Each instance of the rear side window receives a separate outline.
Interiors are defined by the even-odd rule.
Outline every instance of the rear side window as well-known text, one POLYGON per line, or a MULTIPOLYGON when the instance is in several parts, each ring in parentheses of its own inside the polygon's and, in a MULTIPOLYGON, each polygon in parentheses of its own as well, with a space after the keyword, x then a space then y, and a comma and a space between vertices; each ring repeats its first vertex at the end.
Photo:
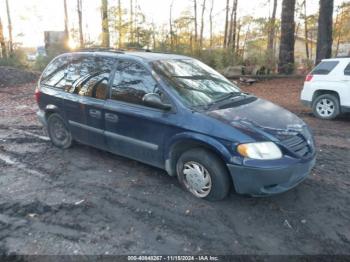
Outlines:
POLYGON ((349 75, 350 77, 350 62, 345 69, 344 71, 344 75, 349 75))
POLYGON ((340 63, 337 61, 323 61, 325 62, 321 62, 311 73, 313 75, 327 75, 340 63))
POLYGON ((113 58, 82 55, 74 56, 68 56, 63 58, 59 58, 52 62, 45 71, 42 78, 42 83, 56 88, 64 90, 69 93, 92 97, 99 99, 107 99, 109 76, 116 61, 113 58))
POLYGON ((115 63, 115 59, 104 57, 87 57, 81 61, 80 72, 80 77, 76 83, 73 83, 71 92, 78 94, 82 96, 87 96, 99 99, 106 99, 108 94, 108 87, 109 77, 115 63))

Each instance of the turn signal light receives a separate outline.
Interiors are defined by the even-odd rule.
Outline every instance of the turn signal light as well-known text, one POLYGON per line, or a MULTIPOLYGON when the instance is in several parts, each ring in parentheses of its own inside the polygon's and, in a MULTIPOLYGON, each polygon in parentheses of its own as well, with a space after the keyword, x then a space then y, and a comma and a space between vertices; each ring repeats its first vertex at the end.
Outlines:
POLYGON ((313 77, 313 75, 310 75, 310 74, 306 76, 305 82, 309 82, 312 81, 313 77))

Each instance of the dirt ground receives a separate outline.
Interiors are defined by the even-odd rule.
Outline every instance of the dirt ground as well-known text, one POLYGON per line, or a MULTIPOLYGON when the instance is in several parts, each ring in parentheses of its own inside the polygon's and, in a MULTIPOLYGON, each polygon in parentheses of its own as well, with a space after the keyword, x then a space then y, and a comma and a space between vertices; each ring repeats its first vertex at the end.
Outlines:
POLYGON ((34 81, 39 77, 40 73, 38 72, 34 72, 26 70, 17 69, 12 67, 0 66, 0 88, 5 87, 23 84, 34 81))
POLYGON ((350 254, 350 117, 346 116, 335 121, 321 121, 314 118, 308 109, 300 106, 299 95, 303 80, 283 80, 262 82, 242 89, 280 104, 302 117, 312 128, 316 137, 318 152, 318 162, 311 175, 298 187, 284 194, 267 198, 252 198, 232 194, 224 201, 212 203, 196 199, 181 189, 176 179, 168 176, 162 171, 146 165, 82 145, 77 145, 64 152, 52 146, 35 117, 36 106, 33 95, 35 83, 8 88, 0 88, 0 253, 31 254, 213 254, 256 254, 260 255, 283 254, 350 254))

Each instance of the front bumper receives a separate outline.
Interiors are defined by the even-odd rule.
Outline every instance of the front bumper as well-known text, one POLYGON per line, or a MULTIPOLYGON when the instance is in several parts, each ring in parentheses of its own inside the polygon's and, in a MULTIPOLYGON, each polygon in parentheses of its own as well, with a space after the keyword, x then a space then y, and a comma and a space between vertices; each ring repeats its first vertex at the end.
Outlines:
POLYGON ((301 99, 301 103, 305 106, 308 107, 312 107, 312 102, 310 101, 301 99))
POLYGON ((303 181, 308 175, 316 163, 316 159, 315 157, 310 160, 302 163, 298 163, 284 167, 271 168, 261 167, 253 167, 233 165, 229 164, 228 168, 232 177, 236 192, 240 194, 245 194, 253 196, 265 196, 277 194, 285 192, 293 188, 303 181))

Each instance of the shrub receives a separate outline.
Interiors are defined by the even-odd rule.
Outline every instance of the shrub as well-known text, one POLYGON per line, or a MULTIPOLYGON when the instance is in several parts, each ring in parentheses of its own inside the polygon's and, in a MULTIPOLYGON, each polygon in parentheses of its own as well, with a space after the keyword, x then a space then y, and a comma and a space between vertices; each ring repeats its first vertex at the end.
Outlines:
POLYGON ((5 58, 1 58, 0 61, 0 66, 7 66, 19 68, 24 69, 24 68, 28 68, 28 64, 26 60, 26 56, 25 52, 21 49, 15 49, 14 52, 7 57, 5 58))
POLYGON ((48 56, 38 56, 36 60, 32 66, 32 69, 38 71, 43 71, 53 58, 54 57, 48 56))

